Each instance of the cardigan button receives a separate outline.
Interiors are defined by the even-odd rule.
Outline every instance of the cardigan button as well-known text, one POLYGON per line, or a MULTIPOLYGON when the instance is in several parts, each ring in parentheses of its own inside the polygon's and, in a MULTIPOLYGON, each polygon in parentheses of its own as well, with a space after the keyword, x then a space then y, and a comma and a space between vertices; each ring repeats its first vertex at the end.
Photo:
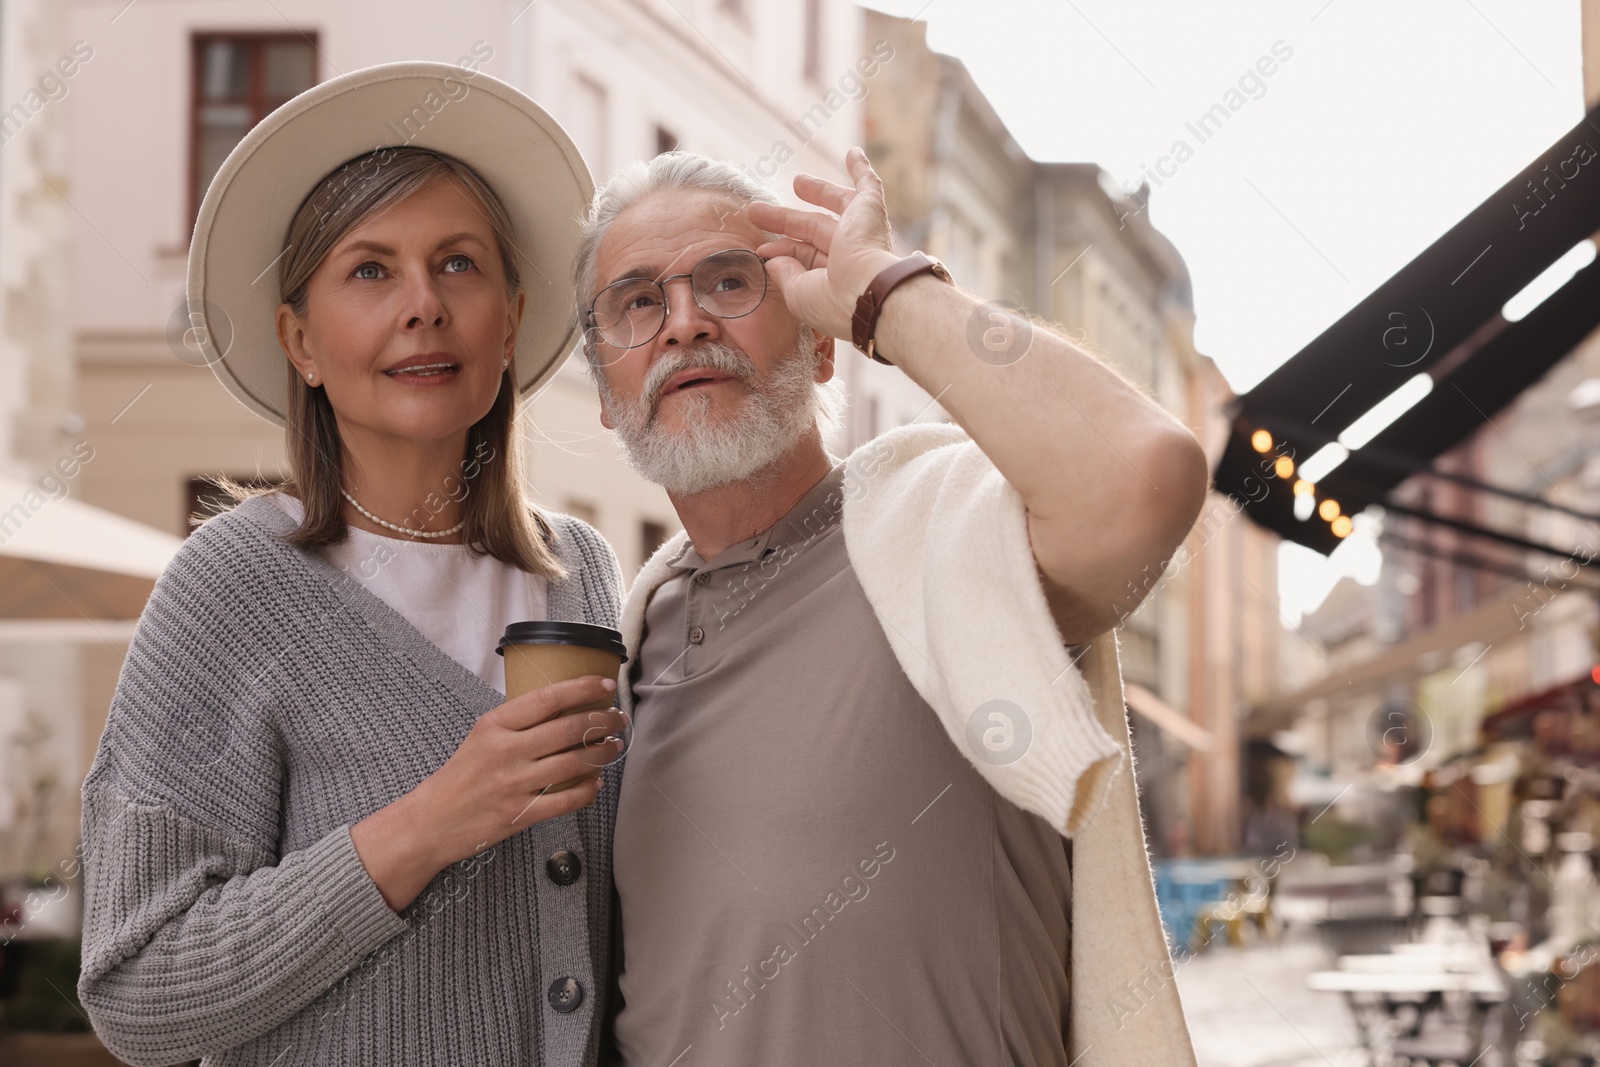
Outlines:
POLYGON ((688 636, 691 643, 697 645, 701 644, 704 640, 705 636, 705 632, 703 628, 696 626, 691 629, 688 636))
POLYGON ((555 852, 548 858, 546 866, 548 876, 553 883, 560 886, 568 886, 577 881, 581 871, 581 863, 577 854, 567 849, 562 849, 555 852))
POLYGON ((580 1006, 584 997, 583 986, 571 977, 563 977, 552 983, 548 991, 548 1001, 554 1010, 563 1014, 572 1012, 580 1006))

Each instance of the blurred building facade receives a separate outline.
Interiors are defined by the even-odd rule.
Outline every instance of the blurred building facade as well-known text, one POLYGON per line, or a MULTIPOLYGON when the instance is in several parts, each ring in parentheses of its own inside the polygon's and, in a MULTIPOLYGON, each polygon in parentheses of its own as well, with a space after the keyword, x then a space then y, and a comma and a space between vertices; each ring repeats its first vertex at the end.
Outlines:
MULTIPOLYGON (((86 441, 87 427, 78 410, 72 340, 73 260, 66 236, 71 224, 69 115, 83 61, 73 54, 69 9, 48 0, 15 0, 0 6, 0 381, 0 483, 7 487, 0 503, 0 553, 25 524, 40 524, 39 514, 73 491, 72 483, 54 478, 55 464, 86 441)), ((85 747, 93 744, 79 710, 94 698, 82 674, 81 644, 13 624, 0 610, 0 881, 48 864, 69 849, 76 836, 77 790, 85 747)), ((11 560, 0 557, 0 599, 7 599, 15 580, 11 560)))
MULTIPOLYGON (((282 477, 283 436, 233 400, 184 343, 186 256, 196 210, 210 177, 239 138, 276 106, 309 86, 363 66, 401 59, 432 59, 501 78, 526 91, 570 130, 599 183, 629 161, 679 147, 733 160, 777 187, 802 170, 842 179, 844 151, 860 140, 862 100, 891 56, 877 55, 850 0, 809 0, 779 7, 746 0, 462 0, 448 12, 423 2, 313 2, 72 5, 20 0, 2 5, 4 104, 0 161, 0 364, 22 388, 0 394, 0 473, 29 480, 81 444, 93 455, 70 480, 72 498, 182 537, 213 473, 270 481, 282 477)), ((90 622, 70 635, 36 622, 0 623, 0 881, 44 869, 72 850, 78 825, 77 787, 92 757, 131 632, 130 620, 90 622)), ((526 418, 531 491, 541 504, 586 518, 608 536, 628 575, 679 525, 664 493, 634 475, 599 422, 595 392, 574 358, 532 403, 526 418)), ((845 425, 830 443, 839 452, 927 409, 927 398, 898 376, 866 377, 857 358, 839 362, 851 403, 845 425)))
MULTIPOLYGON (((882 177, 899 241, 943 258, 962 285, 1051 324, 1098 355, 1185 422, 1214 453, 1224 438, 1223 408, 1231 394, 1213 362, 1194 349, 1192 293, 1187 269, 1175 248, 1149 222, 1147 189, 1130 196, 1094 163, 1039 163, 1027 157, 959 61, 928 49, 923 24, 868 11, 867 37, 891 42, 896 57, 866 104, 866 147, 882 177)), ((1242 842, 1240 723, 1249 706, 1275 690, 1279 681, 1276 538, 1241 520, 1227 498, 1213 493, 1186 544, 1164 574, 1147 574, 1148 599, 1119 629, 1152 848, 1160 854, 1233 852, 1242 842)), ((1160 478, 1160 473, 1125 470, 1107 476, 1160 478)))

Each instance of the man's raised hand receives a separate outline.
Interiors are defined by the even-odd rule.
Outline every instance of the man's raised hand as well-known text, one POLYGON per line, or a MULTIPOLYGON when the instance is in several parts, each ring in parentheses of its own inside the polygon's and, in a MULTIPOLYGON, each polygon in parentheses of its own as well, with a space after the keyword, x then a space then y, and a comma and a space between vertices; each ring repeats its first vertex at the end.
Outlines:
POLYGON ((849 338, 856 302, 877 274, 900 258, 891 251, 890 230, 881 181, 861 148, 855 146, 846 155, 846 167, 854 187, 837 184, 809 174, 798 175, 793 182, 797 197, 826 210, 809 211, 756 202, 747 208, 752 224, 780 236, 755 250, 768 259, 768 270, 793 314, 826 336, 849 338))

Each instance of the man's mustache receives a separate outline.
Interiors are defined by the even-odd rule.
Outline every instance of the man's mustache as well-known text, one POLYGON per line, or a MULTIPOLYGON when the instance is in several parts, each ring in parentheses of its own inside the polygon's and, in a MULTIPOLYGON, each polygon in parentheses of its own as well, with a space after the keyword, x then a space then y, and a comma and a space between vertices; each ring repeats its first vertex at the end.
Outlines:
POLYGON ((753 360, 740 350, 718 343, 708 343, 695 348, 676 352, 659 360, 648 372, 641 391, 641 399, 650 415, 654 417, 661 399, 661 392, 670 378, 684 370, 694 367, 701 367, 732 375, 747 385, 757 376, 753 360))

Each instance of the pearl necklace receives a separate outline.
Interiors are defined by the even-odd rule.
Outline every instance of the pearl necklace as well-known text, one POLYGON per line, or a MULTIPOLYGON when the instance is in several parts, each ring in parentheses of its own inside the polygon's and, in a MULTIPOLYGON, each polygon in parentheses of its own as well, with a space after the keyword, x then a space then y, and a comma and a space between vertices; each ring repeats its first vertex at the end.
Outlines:
POLYGON ((341 490, 344 497, 364 516, 376 524, 411 537, 436 538, 447 536, 458 532, 464 528, 465 523, 464 519, 449 529, 432 532, 427 532, 410 529, 389 522, 378 517, 366 509, 352 496, 347 491, 341 490))

